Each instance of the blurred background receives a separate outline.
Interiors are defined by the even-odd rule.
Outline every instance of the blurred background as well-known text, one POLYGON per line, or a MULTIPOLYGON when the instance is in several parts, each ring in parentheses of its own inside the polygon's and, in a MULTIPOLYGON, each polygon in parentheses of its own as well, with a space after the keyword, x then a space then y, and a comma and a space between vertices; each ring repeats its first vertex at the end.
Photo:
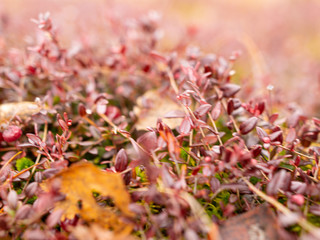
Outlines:
POLYGON ((93 48, 100 46, 111 46, 120 40, 115 37, 118 31, 117 24, 130 24, 131 19, 140 18, 147 14, 152 14, 159 19, 160 34, 162 38, 157 48, 162 51, 168 52, 177 49, 186 49, 190 46, 198 46, 200 51, 204 53, 213 53, 227 57, 235 51, 241 51, 241 56, 235 65, 236 72, 235 81, 242 84, 246 91, 242 93, 252 96, 258 96, 267 92, 267 86, 274 86, 272 93, 279 103, 284 102, 294 102, 307 114, 319 116, 320 106, 318 99, 320 87, 320 0, 226 0, 220 1, 214 0, 84 0, 0 0, 0 51, 10 51, 14 53, 14 49, 20 49, 30 45, 35 37, 36 25, 29 20, 37 17, 39 13, 49 11, 57 29, 58 35, 64 46, 68 47, 79 41, 84 42, 93 48))

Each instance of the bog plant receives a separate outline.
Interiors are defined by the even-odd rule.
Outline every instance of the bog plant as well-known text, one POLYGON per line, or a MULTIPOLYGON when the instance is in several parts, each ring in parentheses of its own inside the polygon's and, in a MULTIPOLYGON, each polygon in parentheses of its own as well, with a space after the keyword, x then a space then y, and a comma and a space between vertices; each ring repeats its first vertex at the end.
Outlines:
POLYGON ((38 20, 34 20, 43 35, 37 44, 19 52, 22 60, 17 64, 9 57, 0 81, 6 88, 0 89, 3 111, 1 115, 1 141, 0 236, 4 239, 91 239, 138 239, 215 239, 224 233, 218 229, 235 216, 251 211, 262 204, 275 214, 278 235, 282 239, 315 237, 319 235, 320 216, 319 154, 318 134, 320 130, 320 119, 306 117, 296 108, 275 112, 278 106, 267 97, 256 99, 237 98, 242 87, 233 82, 233 64, 240 55, 237 51, 227 59, 211 54, 203 54, 195 47, 169 52, 157 52, 158 34, 158 18, 151 14, 135 20, 135 24, 119 26, 119 44, 109 49, 103 47, 91 49, 84 45, 76 51, 71 47, 67 50, 60 43, 48 13, 40 15, 38 20), (144 122, 144 129, 141 123, 151 109, 152 114, 158 113, 156 107, 165 98, 180 106, 166 112, 162 108, 157 121, 144 122), (145 114, 137 115, 134 108, 139 97, 145 114), (23 101, 6 104, 13 94, 23 95, 23 101), (165 118, 176 119, 175 123, 169 127, 165 122, 165 118), (147 99, 150 92, 159 94, 158 98, 147 99), (134 125, 140 121, 138 131, 134 125))

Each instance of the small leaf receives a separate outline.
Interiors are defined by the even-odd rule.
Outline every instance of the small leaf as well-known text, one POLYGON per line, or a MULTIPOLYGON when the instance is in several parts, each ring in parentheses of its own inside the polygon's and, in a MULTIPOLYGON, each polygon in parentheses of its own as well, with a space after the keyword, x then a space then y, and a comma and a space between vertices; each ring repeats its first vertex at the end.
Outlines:
POLYGON ((261 128, 260 127, 256 127, 257 134, 260 140, 264 142, 264 139, 267 138, 268 138, 268 134, 261 128))
POLYGON ((280 189, 284 191, 286 191, 288 190, 290 185, 291 177, 290 173, 285 171, 286 170, 280 170, 280 171, 276 173, 268 184, 266 190, 267 194, 270 195, 275 195, 280 189))
POLYGON ((128 157, 124 149, 121 149, 116 156, 115 161, 115 169, 117 172, 121 172, 125 170, 127 168, 128 164, 128 157))
POLYGON ((233 99, 229 99, 228 101, 227 108, 228 115, 231 115, 234 110, 234 104, 233 99))
POLYGON ((146 133, 145 133, 137 139, 137 143, 141 145, 147 152, 150 152, 156 149, 158 146, 156 133, 154 132, 148 132, 146 133))
POLYGON ((199 117, 201 117, 207 114, 210 110, 212 106, 209 104, 202 104, 202 105, 198 107, 195 111, 195 115, 199 117))
POLYGON ((269 122, 271 123, 274 123, 277 119, 279 115, 278 113, 274 113, 276 114, 272 114, 269 118, 269 122))
POLYGON ((217 102, 211 113, 211 115, 214 121, 216 121, 219 117, 221 113, 221 103, 219 102, 217 102))
POLYGON ((185 117, 182 122, 180 126, 180 131, 182 134, 186 134, 190 133, 191 128, 190 119, 187 117, 185 117))
POLYGON ((256 117, 252 117, 248 119, 242 123, 241 122, 240 129, 240 133, 244 135, 248 134, 248 133, 254 129, 258 121, 258 118, 256 117))
POLYGON ((294 128, 290 128, 287 135, 286 140, 287 143, 292 143, 296 138, 296 130, 294 128))
POLYGON ((241 88, 239 85, 229 83, 224 85, 220 88, 223 93, 223 96, 227 98, 234 96, 241 88))

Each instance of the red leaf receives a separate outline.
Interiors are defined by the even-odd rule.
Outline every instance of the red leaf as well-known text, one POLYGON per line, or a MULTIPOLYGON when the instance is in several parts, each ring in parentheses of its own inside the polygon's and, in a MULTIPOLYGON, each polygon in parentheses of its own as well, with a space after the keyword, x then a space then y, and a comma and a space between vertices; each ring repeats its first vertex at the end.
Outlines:
POLYGON ((238 85, 229 83, 224 85, 220 88, 223 93, 223 97, 224 97, 228 98, 233 96, 242 88, 238 85))
POLYGON ((300 116, 298 113, 294 113, 294 114, 288 117, 287 119, 287 123, 289 128, 293 128, 297 126, 300 116))
POLYGON ((185 117, 182 122, 180 126, 180 131, 182 134, 186 134, 190 133, 191 128, 190 119, 187 117, 185 117))
POLYGON ((254 129, 258 121, 258 118, 256 117, 252 117, 248 119, 242 123, 241 122, 240 129, 240 133, 244 135, 247 134, 254 129))
POLYGON ((199 117, 203 116, 209 112, 212 106, 209 104, 202 104, 202 105, 198 107, 195 111, 195 115, 197 115, 199 117))
POLYGON ((121 172, 125 170, 127 168, 128 164, 128 158, 126 153, 124 149, 121 149, 117 154, 115 160, 115 169, 117 172, 121 172))
POLYGON ((221 103, 219 102, 217 102, 211 113, 211 115, 214 121, 216 121, 219 117, 221 113, 221 103))
POLYGON ((149 132, 145 133, 137 139, 137 141, 145 150, 149 152, 155 150, 158 146, 156 133, 154 132, 149 132))
POLYGON ((280 171, 276 173, 268 184, 266 190, 267 194, 270 195, 275 195, 280 189, 284 191, 287 191, 289 188, 291 179, 291 175, 290 173, 285 171, 286 170, 280 170, 280 171))
POLYGON ((269 135, 271 142, 280 142, 280 145, 283 141, 282 131, 277 131, 269 135))
POLYGON ((269 118, 269 122, 271 123, 274 123, 277 119, 279 115, 278 113, 274 113, 276 114, 272 114, 269 118))
POLYGON ((256 127, 257 134, 260 140, 264 142, 264 139, 268 137, 268 135, 262 128, 258 127, 256 127))
POLYGON ((234 104, 233 99, 229 99, 228 102, 227 107, 227 111, 230 116, 234 110, 234 104))

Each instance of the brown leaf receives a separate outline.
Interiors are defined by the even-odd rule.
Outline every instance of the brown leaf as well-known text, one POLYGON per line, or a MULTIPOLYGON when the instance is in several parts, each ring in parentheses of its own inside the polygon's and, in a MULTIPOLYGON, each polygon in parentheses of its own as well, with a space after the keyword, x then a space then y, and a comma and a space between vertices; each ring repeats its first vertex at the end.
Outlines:
POLYGON ((157 123, 158 118, 162 118, 163 122, 167 124, 171 128, 175 128, 181 124, 181 118, 165 118, 168 113, 172 112, 183 111, 182 107, 170 98, 164 94, 160 94, 159 92, 154 90, 150 90, 142 96, 137 99, 137 106, 134 107, 134 112, 138 119, 135 126, 136 126, 137 130, 144 130, 148 127, 155 127, 157 123))
POLYGON ((88 222, 95 222, 107 229, 112 229, 116 232, 131 232, 132 226, 127 223, 123 223, 120 219, 121 216, 132 216, 133 214, 129 209, 130 198, 125 188, 121 175, 116 173, 104 172, 90 163, 86 162, 82 162, 73 165, 57 174, 45 182, 45 188, 49 189, 51 185, 59 181, 60 183, 60 191, 66 195, 65 199, 56 203, 55 208, 65 210, 63 217, 71 219, 77 214, 82 218, 88 222), (93 192, 99 193, 103 196, 111 197, 114 203, 115 207, 111 207, 109 206, 103 207, 97 204, 96 200, 93 196, 93 192), (118 213, 120 209, 121 213, 118 213))
POLYGON ((21 102, 5 103, 0 105, 0 124, 5 123, 15 116, 19 116, 23 121, 32 115, 38 113, 41 109, 41 108, 37 103, 33 102, 23 101, 25 102, 21 102))

